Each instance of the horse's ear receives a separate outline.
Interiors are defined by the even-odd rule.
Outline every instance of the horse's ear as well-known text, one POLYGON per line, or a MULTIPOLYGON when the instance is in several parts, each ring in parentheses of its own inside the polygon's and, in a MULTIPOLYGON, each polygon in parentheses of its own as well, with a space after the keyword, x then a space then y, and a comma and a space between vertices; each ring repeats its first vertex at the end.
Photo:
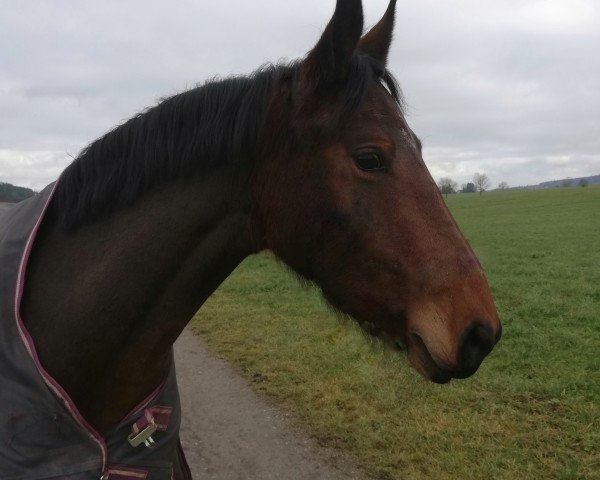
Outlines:
POLYGON ((316 46, 309 53, 300 66, 302 80, 313 86, 320 85, 330 85, 344 80, 347 76, 351 59, 356 49, 362 33, 363 25, 363 16, 361 0, 337 0, 335 12, 316 46))
POLYGON ((387 10, 382 18, 360 41, 357 49, 362 53, 366 54, 386 65, 389 51, 392 39, 394 24, 396 0, 390 0, 387 10))

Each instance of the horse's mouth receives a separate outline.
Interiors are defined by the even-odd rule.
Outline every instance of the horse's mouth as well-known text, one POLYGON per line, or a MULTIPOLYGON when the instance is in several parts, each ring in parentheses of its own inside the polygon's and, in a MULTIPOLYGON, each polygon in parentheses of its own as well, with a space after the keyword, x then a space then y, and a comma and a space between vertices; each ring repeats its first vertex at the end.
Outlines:
POLYGON ((399 336, 393 336, 383 331, 377 331, 375 332, 368 332, 380 340, 389 349, 400 352, 407 352, 411 366, 422 375, 435 383, 442 384, 448 383, 453 378, 462 378, 454 372, 444 368, 439 365, 434 360, 421 337, 416 334, 411 334, 408 342, 403 338, 399 336))
POLYGON ((452 379, 464 379, 473 375, 479 369, 479 364, 459 369, 450 369, 443 366, 435 361, 421 336, 415 333, 410 333, 409 360, 412 366, 420 373, 427 378, 435 383, 442 384, 448 383, 452 379))
POLYGON ((409 360, 414 369, 427 378, 435 383, 442 384, 448 383, 453 378, 455 378, 454 372, 439 365, 433 358, 422 338, 417 333, 410 333, 410 347, 409 360))

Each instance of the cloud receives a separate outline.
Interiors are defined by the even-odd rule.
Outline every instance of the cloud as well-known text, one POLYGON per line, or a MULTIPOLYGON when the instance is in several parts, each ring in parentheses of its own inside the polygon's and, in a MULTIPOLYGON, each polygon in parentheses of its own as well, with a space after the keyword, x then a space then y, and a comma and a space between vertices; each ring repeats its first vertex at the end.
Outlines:
POLYGON ((409 120, 426 145, 426 160, 435 177, 442 174, 455 177, 460 182, 468 181, 476 170, 485 170, 495 183, 505 180, 514 185, 537 183, 542 180, 600 173, 600 9, 591 1, 563 1, 491 2, 411 2, 408 17, 401 17, 399 30, 404 33, 397 35, 400 46, 392 59, 403 68, 400 78, 412 108, 409 120), (558 168, 551 160, 559 157, 567 160, 558 168), (419 38, 405 46, 398 38, 419 38), (423 28, 422 17, 430 18, 427 28, 423 28))
POLYGON ((10 180, 14 184, 38 190, 55 180, 72 159, 67 155, 54 151, 29 151, 29 152, 9 150, 0 150, 0 181, 10 180), (31 174, 35 171, 35 175, 31 174))
MULTIPOLYGON (((13 2, 0 17, 0 179, 40 188, 54 177, 87 143, 163 97, 183 90, 218 74, 246 73, 268 61, 299 58, 312 47, 333 11, 335 1, 311 0, 280 2, 265 0, 182 1, 169 4, 155 0, 105 1, 101 2, 56 0, 49 2, 13 2)), ((409 103, 409 123, 424 141, 426 160, 434 176, 449 175, 461 183, 469 180, 475 171, 486 171, 494 183, 506 180, 513 186, 556 178, 600 173, 600 44, 600 8, 595 0, 460 0, 408 0, 399 3, 395 40, 389 66, 399 79, 409 103)), ((387 0, 364 0, 367 24, 374 24, 387 6, 387 0)))

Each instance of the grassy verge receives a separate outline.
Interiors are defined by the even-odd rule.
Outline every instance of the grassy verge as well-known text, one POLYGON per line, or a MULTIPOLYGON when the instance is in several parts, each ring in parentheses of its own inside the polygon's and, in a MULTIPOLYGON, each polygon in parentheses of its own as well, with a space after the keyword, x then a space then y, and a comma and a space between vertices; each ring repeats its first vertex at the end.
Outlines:
POLYGON ((214 352, 232 362, 259 390, 277 398, 309 430, 325 441, 340 443, 353 452, 361 463, 387 479, 600 479, 600 188, 574 188, 524 192, 490 192, 483 195, 459 195, 448 198, 448 205, 482 261, 496 298, 505 331, 503 340, 473 378, 441 386, 428 383, 413 373, 399 356, 383 351, 378 344, 365 338, 351 323, 341 322, 330 312, 315 289, 303 287, 268 254, 248 258, 202 308, 192 324, 214 352))

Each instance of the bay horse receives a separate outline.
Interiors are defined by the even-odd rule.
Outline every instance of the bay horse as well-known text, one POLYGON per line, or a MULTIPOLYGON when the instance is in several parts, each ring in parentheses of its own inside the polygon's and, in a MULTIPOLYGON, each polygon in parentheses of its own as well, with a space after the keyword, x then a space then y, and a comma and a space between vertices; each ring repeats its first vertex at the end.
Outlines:
POLYGON ((421 142, 405 121, 400 88, 386 67, 394 24, 395 0, 391 0, 383 18, 364 35, 361 0, 337 0, 336 10, 315 47, 301 61, 262 67, 251 75, 216 80, 167 99, 111 131, 85 148, 52 186, 5 214, 0 239, 3 273, 0 285, 4 349, 22 356, 18 362, 1 357, 11 369, 35 370, 39 379, 9 380, 10 373, 0 367, 3 388, 0 433, 0 467, 13 472, 1 478, 149 478, 190 478, 177 442, 179 422, 172 352, 174 342, 201 305, 246 256, 268 249, 298 274, 319 287, 328 302, 392 348, 405 351, 412 367, 438 384, 472 375, 500 337, 501 325, 481 265, 453 219, 423 161, 421 142), (14 333, 20 343, 6 346, 14 333), (32 384, 47 390, 33 393, 32 384))

